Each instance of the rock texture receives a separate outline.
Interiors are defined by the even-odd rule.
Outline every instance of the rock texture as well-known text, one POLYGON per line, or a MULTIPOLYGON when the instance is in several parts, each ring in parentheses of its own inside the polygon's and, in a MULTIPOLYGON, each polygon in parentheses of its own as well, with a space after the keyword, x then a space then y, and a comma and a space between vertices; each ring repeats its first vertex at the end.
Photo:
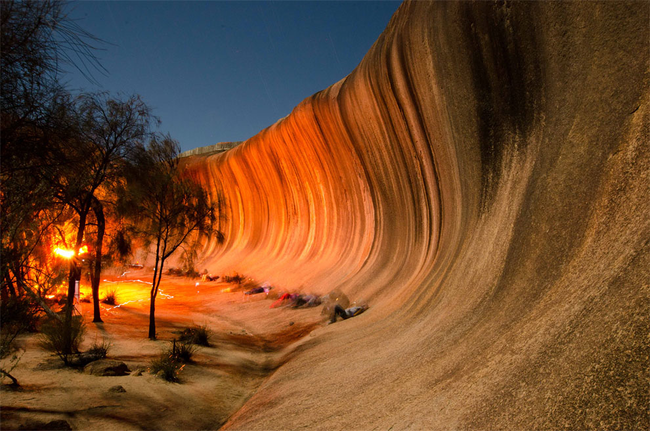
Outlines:
POLYGON ((366 299, 372 308, 359 317, 316 330, 225 426, 234 429, 601 429, 648 429, 650 329, 650 182, 648 101, 650 5, 645 2, 415 2, 402 4, 387 27, 355 71, 341 81, 305 100, 288 116, 227 153, 187 159, 197 177, 228 199, 224 246, 210 241, 203 252, 207 268, 237 271, 285 287, 325 293, 337 286, 352 299, 366 299))

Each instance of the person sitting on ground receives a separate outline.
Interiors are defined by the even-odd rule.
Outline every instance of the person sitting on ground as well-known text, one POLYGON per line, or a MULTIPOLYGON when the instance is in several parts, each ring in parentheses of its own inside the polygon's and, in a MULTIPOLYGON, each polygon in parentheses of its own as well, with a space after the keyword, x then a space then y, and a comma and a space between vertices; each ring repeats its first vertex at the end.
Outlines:
POLYGON ((355 306, 345 309, 336 303, 331 318, 330 323, 335 323, 337 320, 337 316, 339 316, 344 320, 358 315, 362 313, 368 309, 368 305, 364 304, 359 306, 355 306))
POLYGON ((280 296, 277 300, 270 305, 270 308, 275 308, 283 306, 286 306, 294 303, 294 302, 298 296, 298 294, 284 293, 284 294, 280 296))
POLYGON ((268 297, 269 292, 273 287, 268 283, 264 283, 264 284, 258 287, 257 287, 245 292, 245 295, 251 295, 261 293, 266 293, 268 297))

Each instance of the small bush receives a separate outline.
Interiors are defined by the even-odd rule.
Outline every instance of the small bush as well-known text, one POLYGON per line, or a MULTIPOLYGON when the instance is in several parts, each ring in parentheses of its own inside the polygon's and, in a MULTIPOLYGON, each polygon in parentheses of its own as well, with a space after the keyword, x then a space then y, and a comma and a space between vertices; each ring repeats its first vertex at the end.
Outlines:
POLYGON ((109 350, 111 346, 110 342, 104 339, 103 338, 101 342, 95 341, 87 351, 86 354, 90 357, 92 361, 106 358, 109 350))
POLYGON ((194 269, 193 268, 186 270, 184 273, 185 276, 189 278, 195 279, 200 277, 200 274, 194 269))
POLYGON ((150 369, 151 373, 156 375, 162 378, 167 381, 172 382, 178 381, 178 375, 182 369, 183 365, 175 360, 169 353, 162 353, 158 358, 152 361, 150 369))
POLYGON ((179 276, 191 278, 199 278, 200 274, 192 267, 183 268, 179 268, 169 267, 166 273, 168 275, 175 276, 179 276))
POLYGON ((179 362, 184 363, 188 363, 192 361, 192 357, 197 350, 197 347, 190 343, 185 342, 181 342, 177 343, 174 341, 172 349, 172 356, 179 362))
POLYGON ((112 290, 107 292, 101 302, 108 305, 116 305, 117 303, 117 297, 116 290, 112 290))
MULTIPOLYGON (((70 365, 70 360, 69 355, 63 353, 65 344, 64 335, 64 323, 58 319, 50 318, 42 324, 41 328, 42 338, 42 346, 47 349, 57 354, 63 361, 66 365, 70 365)), ((81 316, 73 316, 71 326, 71 345, 72 353, 78 353, 80 344, 83 339, 85 331, 85 325, 81 316)))
POLYGON ((0 327, 5 328, 11 327, 22 333, 26 331, 31 332, 35 332, 41 313, 41 309, 39 305, 28 297, 11 297, 0 302, 0 327))
POLYGON ((177 276, 182 276, 183 274, 183 273, 182 269, 177 268, 173 267, 168 268, 166 275, 177 276))
POLYGON ((183 330, 180 335, 180 341, 190 343, 197 345, 209 347, 210 332, 206 324, 201 326, 197 326, 189 327, 183 330))
POLYGON ((191 362, 191 358, 198 348, 193 345, 185 342, 177 342, 174 340, 173 344, 162 352, 159 356, 151 362, 150 372, 170 382, 177 382, 179 373, 184 368, 184 364, 191 362))
POLYGON ((179 373, 185 367, 181 363, 169 349, 160 354, 160 356, 151 362, 150 371, 153 374, 169 382, 177 382, 179 373))

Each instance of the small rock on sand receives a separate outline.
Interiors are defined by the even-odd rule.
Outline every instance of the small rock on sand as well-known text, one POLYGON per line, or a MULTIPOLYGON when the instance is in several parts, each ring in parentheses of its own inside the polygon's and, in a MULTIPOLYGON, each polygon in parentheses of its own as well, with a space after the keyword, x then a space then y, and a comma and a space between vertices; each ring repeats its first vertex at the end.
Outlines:
POLYGON ((120 385, 117 385, 110 388, 109 388, 108 392, 118 393, 122 393, 126 392, 125 388, 124 387, 120 385))

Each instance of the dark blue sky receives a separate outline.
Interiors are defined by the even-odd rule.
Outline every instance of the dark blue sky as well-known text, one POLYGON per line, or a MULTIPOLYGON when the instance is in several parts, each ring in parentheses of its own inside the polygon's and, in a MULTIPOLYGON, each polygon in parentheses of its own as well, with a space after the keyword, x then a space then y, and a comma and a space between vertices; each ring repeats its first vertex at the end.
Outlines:
POLYGON ((286 115, 305 98, 339 81, 354 69, 387 25, 400 2, 157 2, 114 2, 74 2, 71 15, 81 27, 107 42, 98 55, 108 74, 93 73, 100 86, 90 83, 77 71, 71 70, 66 77, 70 88, 140 94, 162 121, 161 131, 169 132, 186 150, 223 141, 245 140, 286 115))

